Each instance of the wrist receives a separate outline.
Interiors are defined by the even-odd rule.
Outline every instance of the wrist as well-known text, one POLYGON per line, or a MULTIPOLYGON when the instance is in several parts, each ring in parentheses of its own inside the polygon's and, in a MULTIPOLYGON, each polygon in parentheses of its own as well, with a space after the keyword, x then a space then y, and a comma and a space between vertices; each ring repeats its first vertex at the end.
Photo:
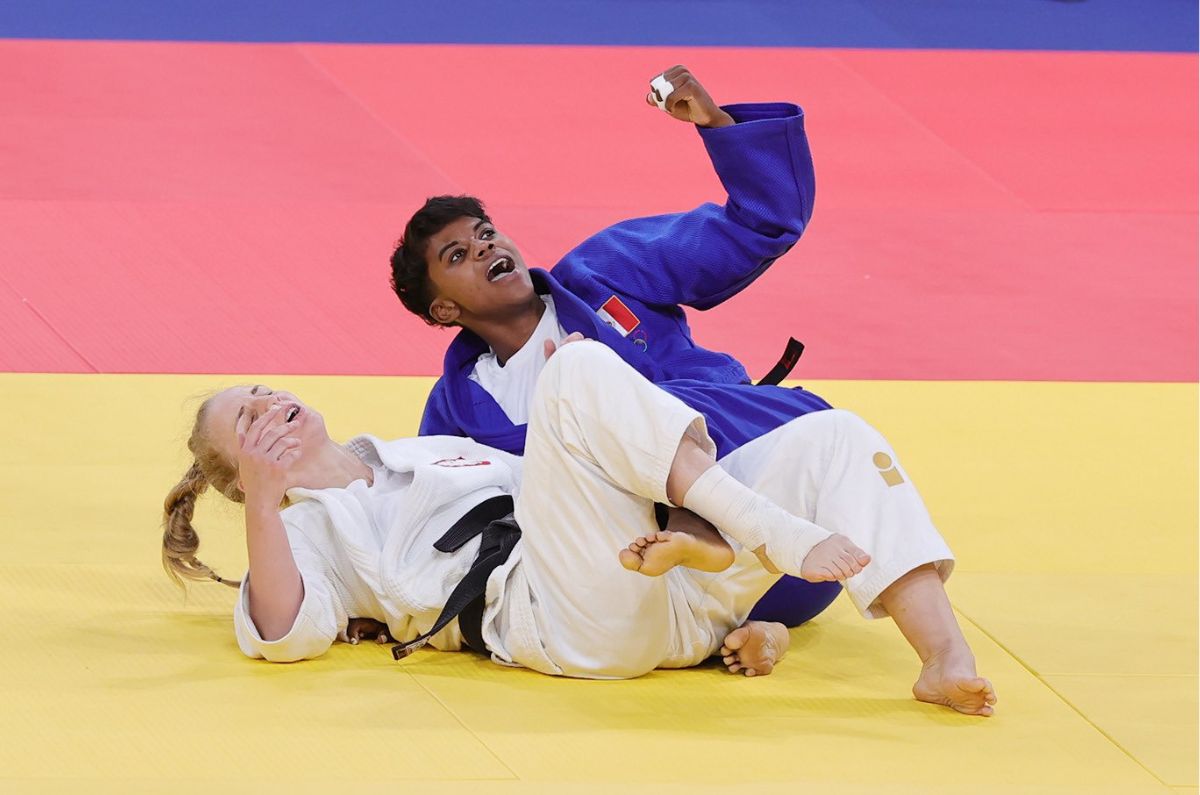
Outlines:
POLYGON ((274 515, 278 512, 284 498, 284 494, 274 495, 262 492, 246 493, 245 504, 245 510, 248 517, 252 516, 259 517, 274 515))
POLYGON ((719 109, 708 122, 697 126, 711 129, 732 126, 736 123, 733 117, 724 110, 719 109))

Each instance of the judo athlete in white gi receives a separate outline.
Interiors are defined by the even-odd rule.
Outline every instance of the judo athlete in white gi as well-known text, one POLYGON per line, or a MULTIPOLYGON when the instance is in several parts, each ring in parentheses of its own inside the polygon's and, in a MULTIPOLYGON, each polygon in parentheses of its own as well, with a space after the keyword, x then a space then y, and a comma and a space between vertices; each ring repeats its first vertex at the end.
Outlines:
MULTIPOLYGON (((404 642, 428 631, 478 550, 478 538, 447 554, 432 545, 460 516, 487 499, 512 492, 522 536, 506 560, 488 576, 480 632, 493 660, 550 674, 590 678, 633 678, 654 669, 692 666, 713 655, 777 577, 760 563, 809 580, 839 579, 865 617, 891 615, 924 664, 913 695, 972 715, 991 715, 996 698, 990 682, 979 676, 941 584, 953 566, 952 556, 887 442, 858 417, 838 409, 805 415, 740 448, 717 465, 702 415, 642 378, 609 349, 591 341, 565 345, 548 361, 535 394, 524 460, 464 438, 430 437, 384 442, 366 435, 341 446, 328 439, 321 416, 290 394, 240 386, 217 394, 200 409, 189 446, 197 460, 167 499, 163 557, 169 574, 196 579, 220 579, 194 556, 199 543, 190 521, 196 496, 210 484, 246 506, 249 567, 235 610, 236 636, 244 654, 278 662, 321 656, 338 639, 352 614, 385 621, 394 637, 404 642), (618 550, 654 529, 653 503, 681 504, 721 529, 736 553, 732 564, 718 573, 677 566, 658 578, 630 572, 618 562, 618 550), (882 454, 891 465, 886 477, 877 465, 882 454)), ((459 649, 464 636, 454 621, 430 639, 439 650, 459 649)))

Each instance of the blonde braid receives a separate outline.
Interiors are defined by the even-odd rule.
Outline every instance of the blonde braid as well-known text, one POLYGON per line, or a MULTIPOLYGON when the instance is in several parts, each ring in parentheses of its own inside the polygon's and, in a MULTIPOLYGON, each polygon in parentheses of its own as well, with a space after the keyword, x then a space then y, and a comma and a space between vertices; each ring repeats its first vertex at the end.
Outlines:
POLYGON ((200 581, 211 580, 235 588, 240 587, 240 581, 224 579, 194 556, 200 544, 198 535, 191 524, 197 498, 211 485, 233 502, 244 502, 244 497, 238 486, 236 468, 226 461, 207 438, 204 432, 204 422, 212 400, 211 395, 200 407, 187 445, 195 460, 178 484, 170 491, 164 502, 162 558, 164 568, 170 578, 182 587, 186 580, 200 581))
POLYGON ((193 463, 179 483, 170 491, 164 502, 164 512, 162 550, 162 561, 167 574, 182 587, 185 579, 197 581, 212 580, 233 587, 240 587, 240 582, 222 578, 194 556, 200 544, 199 537, 191 523, 197 497, 207 489, 209 484, 198 463, 193 463))

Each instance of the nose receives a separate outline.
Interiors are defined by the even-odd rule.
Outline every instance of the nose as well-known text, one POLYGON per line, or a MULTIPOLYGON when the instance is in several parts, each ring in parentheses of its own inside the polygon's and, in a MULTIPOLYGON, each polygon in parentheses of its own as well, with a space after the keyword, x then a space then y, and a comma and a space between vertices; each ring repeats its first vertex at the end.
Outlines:
POLYGON ((489 255, 495 248, 493 241, 475 241, 473 244, 473 251, 475 259, 481 259, 489 255))
POLYGON ((277 393, 270 395, 263 395, 252 398, 252 406, 255 412, 261 414, 268 410, 272 406, 282 401, 277 393))

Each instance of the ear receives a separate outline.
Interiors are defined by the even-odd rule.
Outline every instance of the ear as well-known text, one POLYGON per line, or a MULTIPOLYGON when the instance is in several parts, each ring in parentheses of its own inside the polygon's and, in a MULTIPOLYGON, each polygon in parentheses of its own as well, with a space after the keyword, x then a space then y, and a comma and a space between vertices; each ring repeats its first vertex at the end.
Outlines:
POLYGON ((448 299, 439 297, 433 301, 429 310, 431 317, 440 325, 453 325, 458 319, 461 313, 460 307, 455 302, 448 299))

